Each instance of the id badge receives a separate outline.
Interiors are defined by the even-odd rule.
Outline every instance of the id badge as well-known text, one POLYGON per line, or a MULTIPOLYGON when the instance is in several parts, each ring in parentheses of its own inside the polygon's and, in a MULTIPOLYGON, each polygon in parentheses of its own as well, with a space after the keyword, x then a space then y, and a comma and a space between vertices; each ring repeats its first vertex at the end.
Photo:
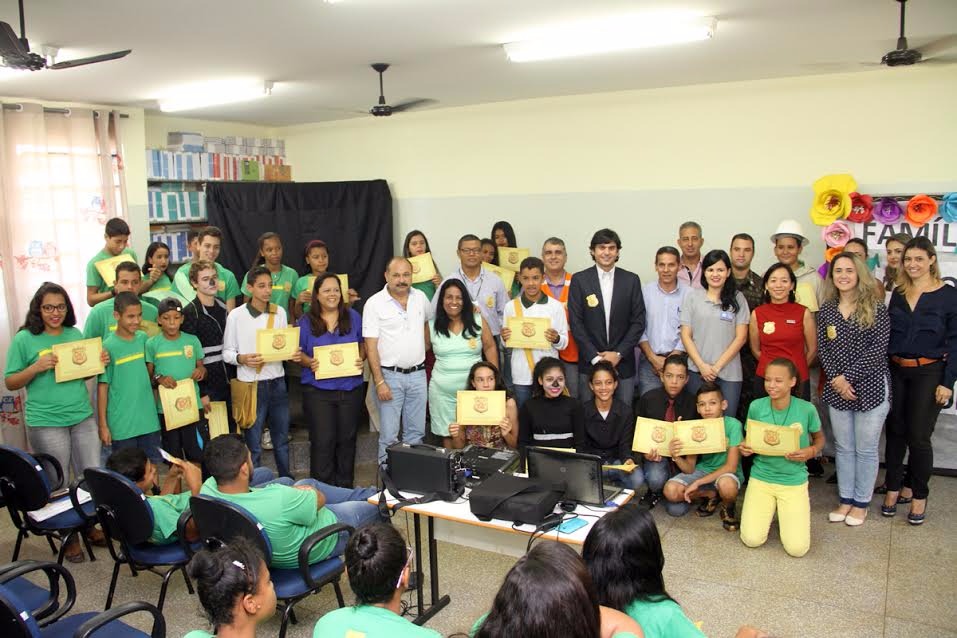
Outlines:
POLYGON ((734 320, 734 313, 727 311, 722 311, 720 315, 720 320, 730 322, 734 320))

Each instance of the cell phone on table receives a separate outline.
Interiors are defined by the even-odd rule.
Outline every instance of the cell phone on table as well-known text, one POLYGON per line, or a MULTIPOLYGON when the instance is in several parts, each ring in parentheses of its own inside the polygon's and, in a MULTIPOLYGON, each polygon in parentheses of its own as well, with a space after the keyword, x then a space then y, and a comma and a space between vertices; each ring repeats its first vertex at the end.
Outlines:
POLYGON ((587 522, 582 518, 575 517, 565 521, 557 528, 560 533, 568 534, 573 532, 586 526, 587 522))

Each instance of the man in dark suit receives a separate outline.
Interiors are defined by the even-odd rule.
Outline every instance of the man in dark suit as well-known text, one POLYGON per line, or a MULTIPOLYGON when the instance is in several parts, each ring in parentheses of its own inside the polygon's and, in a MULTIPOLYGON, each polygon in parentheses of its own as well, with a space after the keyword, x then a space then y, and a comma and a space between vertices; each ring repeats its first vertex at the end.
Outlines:
POLYGON ((580 398, 583 402, 590 401, 593 395, 588 385, 588 378, 593 364, 602 359, 610 361, 620 374, 615 397, 631 407, 634 393, 634 378, 636 374, 634 350, 645 328, 645 311, 640 280, 636 274, 615 266, 620 256, 621 242, 616 232, 608 228, 596 232, 591 239, 590 252, 596 266, 576 273, 571 280, 568 301, 568 307, 571 330, 579 349, 580 398))

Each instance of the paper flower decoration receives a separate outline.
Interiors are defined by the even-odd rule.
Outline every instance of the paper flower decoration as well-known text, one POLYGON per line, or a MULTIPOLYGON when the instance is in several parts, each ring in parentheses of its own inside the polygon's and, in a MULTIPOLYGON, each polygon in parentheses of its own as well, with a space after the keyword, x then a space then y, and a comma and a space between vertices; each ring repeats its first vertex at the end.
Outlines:
POLYGON ((856 190, 857 184, 852 176, 845 174, 836 174, 822 177, 813 183, 814 199, 810 212, 812 222, 821 226, 826 226, 836 220, 846 218, 852 210, 850 193, 856 190))
POLYGON ((873 219, 876 221, 886 225, 896 223, 901 219, 903 212, 899 203, 892 198, 886 197, 880 199, 874 204, 873 211, 873 219))
POLYGON ((939 211, 945 222, 952 223, 957 222, 957 192, 947 193, 943 198, 939 211))
POLYGON ((822 230, 822 238, 828 247, 833 248, 842 248, 853 235, 849 226, 846 222, 840 221, 835 221, 822 230))
POLYGON ((825 262, 819 267, 818 272, 822 278, 826 278, 829 270, 830 264, 834 257, 843 252, 843 245, 841 246, 830 247, 825 250, 825 262))
POLYGON ((850 193, 851 203, 851 211, 848 217, 849 222, 864 223, 871 221, 873 214, 873 198, 868 195, 861 194, 857 192, 850 193))
POLYGON ((923 194, 916 195, 908 202, 905 215, 908 222, 913 226, 920 227, 929 221, 933 220, 937 214, 938 206, 936 201, 932 198, 923 194))

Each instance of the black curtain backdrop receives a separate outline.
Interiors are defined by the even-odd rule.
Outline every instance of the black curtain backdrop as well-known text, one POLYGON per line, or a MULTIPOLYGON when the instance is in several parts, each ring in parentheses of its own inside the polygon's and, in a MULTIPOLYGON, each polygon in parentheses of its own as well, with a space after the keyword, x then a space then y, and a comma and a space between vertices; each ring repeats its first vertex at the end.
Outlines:
POLYGON ((206 191, 208 222, 224 231, 219 263, 233 272, 245 291, 244 278, 258 250, 257 239, 263 232, 279 232, 283 243, 283 263, 304 274, 308 271, 303 254, 305 244, 314 239, 322 239, 329 248, 331 272, 348 274, 350 286, 358 292, 363 301, 382 288, 387 264, 393 254, 391 193, 385 180, 314 183, 230 183, 208 182, 206 191))

